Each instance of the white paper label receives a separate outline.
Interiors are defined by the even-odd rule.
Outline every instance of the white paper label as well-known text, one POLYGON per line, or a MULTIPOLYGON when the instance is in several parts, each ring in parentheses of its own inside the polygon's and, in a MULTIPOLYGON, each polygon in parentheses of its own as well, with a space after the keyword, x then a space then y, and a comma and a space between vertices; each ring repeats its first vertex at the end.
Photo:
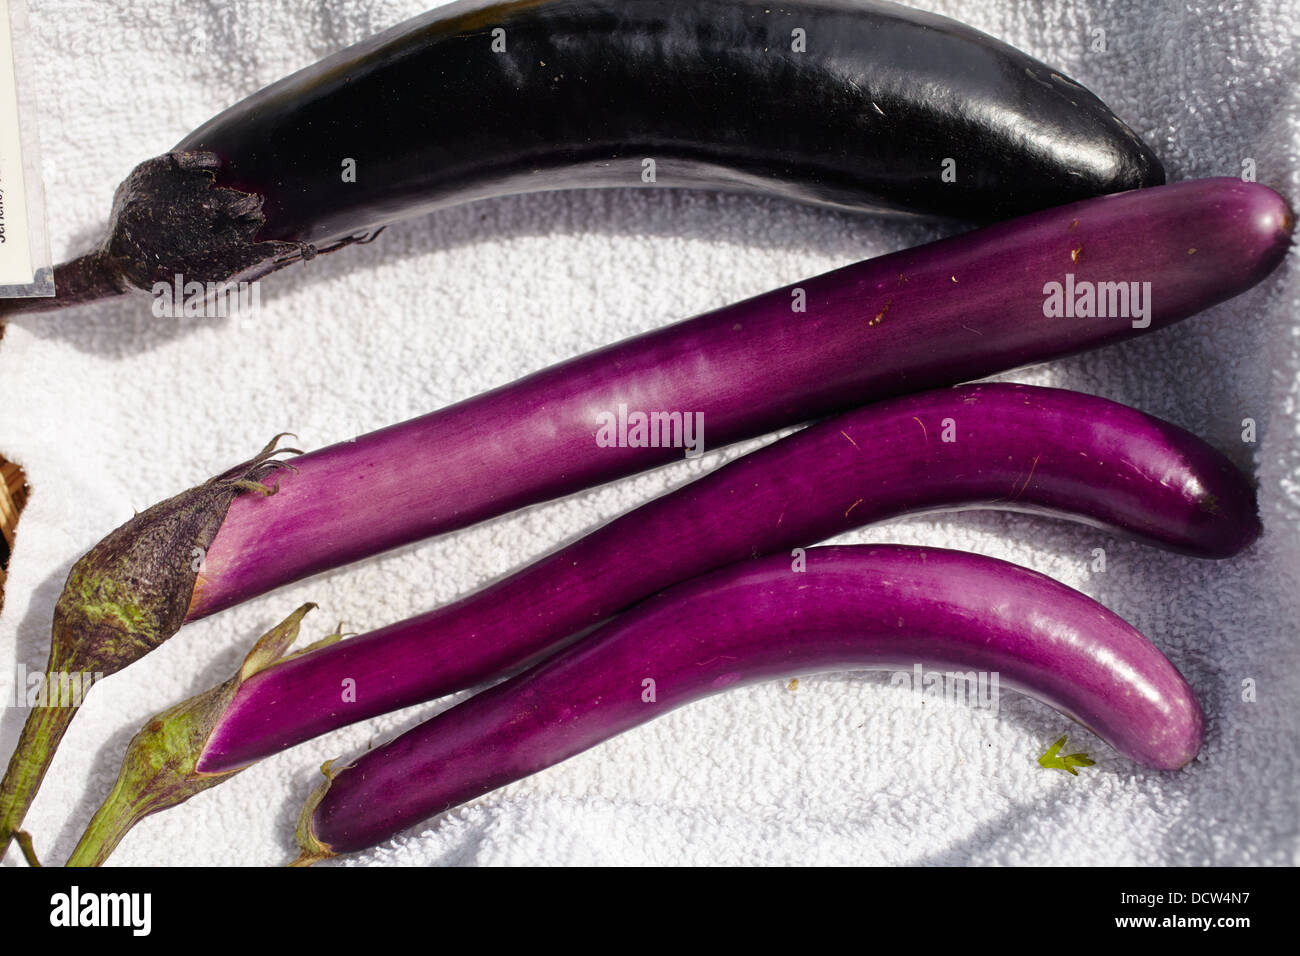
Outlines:
POLYGON ((0 285, 23 285, 33 282, 33 267, 27 217, 27 199, 24 180, 14 61, 8 0, 0 0, 0 285))

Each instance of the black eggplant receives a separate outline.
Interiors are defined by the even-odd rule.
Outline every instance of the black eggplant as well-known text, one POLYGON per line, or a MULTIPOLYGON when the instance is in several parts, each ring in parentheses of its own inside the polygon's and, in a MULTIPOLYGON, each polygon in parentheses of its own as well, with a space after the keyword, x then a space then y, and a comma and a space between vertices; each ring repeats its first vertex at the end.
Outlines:
POLYGON ((784 5, 754 0, 468 0, 425 13, 271 85, 210 120, 163 155, 139 165, 117 191, 109 237, 101 248, 56 270, 57 299, 17 302, 19 308, 57 307, 171 282, 176 274, 205 283, 251 278, 366 237, 390 222, 450 204, 513 193, 592 187, 695 187, 751 191, 845 210, 898 211, 977 221, 1003 218, 1091 196, 1163 183, 1164 171, 1151 150, 1092 93, 1038 61, 960 22, 896 5, 866 0, 802 0, 784 5))

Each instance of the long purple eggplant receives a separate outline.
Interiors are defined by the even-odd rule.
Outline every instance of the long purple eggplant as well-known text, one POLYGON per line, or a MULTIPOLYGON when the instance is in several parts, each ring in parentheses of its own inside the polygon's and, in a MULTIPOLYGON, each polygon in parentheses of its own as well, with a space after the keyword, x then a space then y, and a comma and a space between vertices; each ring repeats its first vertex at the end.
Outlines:
POLYGON ((360 637, 285 658, 306 608, 264 637, 236 677, 150 718, 128 747, 118 781, 69 860, 69 865, 99 865, 137 821, 208 789, 264 757, 341 726, 461 690, 502 675, 553 649, 560 641, 667 587, 740 561, 815 543, 864 525, 904 514, 963 508, 992 508, 1071 518, 1170 549, 1204 557, 1230 557, 1252 542, 1260 530, 1249 483, 1221 454, 1178 427, 1117 403, 1071 391, 1012 384, 964 385, 892 400, 826 420, 721 467, 689 485, 633 510, 522 570, 453 604, 360 637))
MULTIPOLYGON (((686 422, 697 423, 696 447, 716 447, 875 400, 982 377, 1154 331, 1243 291, 1266 276, 1285 255, 1294 218, 1282 198, 1266 187, 1225 178, 1193 181, 1079 202, 840 269, 573 359, 446 409, 293 460, 268 477, 265 457, 148 509, 116 530, 74 565, 55 609, 50 670, 112 673, 171 637, 180 625, 306 576, 666 463, 683 455, 686 422), (678 413, 683 431, 652 444, 623 417, 678 413), (1118 310, 1120 283, 1137 286, 1118 310), (193 570, 195 547, 207 554, 202 570, 193 570)), ((34 708, 0 788, 0 849, 19 824, 76 708, 34 708)))
POLYGON ((936 15, 872 0, 795 0, 774 8, 759 0, 477 0, 438 8, 347 49, 257 92, 198 128, 166 154, 139 165, 116 192, 109 236, 98 249, 55 270, 57 298, 0 303, 10 311, 56 308, 172 283, 175 275, 203 284, 249 279, 348 244, 396 220, 457 203, 505 194, 589 187, 691 187, 747 191, 854 210, 890 209, 986 222, 1105 193, 1164 183, 1164 171, 1152 151, 1095 96, 1060 72, 970 27, 936 15))
POLYGON ((1151 332, 1241 292, 1267 275, 1285 255, 1294 218, 1283 199, 1266 187, 1220 177, 1081 202, 843 268, 587 354, 440 411, 295 460, 295 472, 277 475, 281 490, 274 496, 241 496, 232 501, 195 583, 186 620, 193 620, 309 575, 682 458, 683 447, 600 447, 601 416, 679 412, 703 423, 696 438, 709 447, 718 447, 878 399, 975 379, 1151 332), (1056 283, 1072 292, 1128 282, 1151 283, 1129 302, 1133 315, 1047 315, 1056 283))
POLYGON ((783 555, 735 565, 655 595, 559 655, 467 700, 338 769, 327 766, 327 781, 308 802, 297 829, 305 863, 374 846, 423 820, 562 761, 691 701, 757 681, 823 671, 858 669, 912 670, 912 666, 999 675, 999 685, 1033 696, 1082 724, 1138 764, 1162 770, 1179 769, 1197 755, 1203 738, 1203 713, 1192 691, 1173 665, 1135 629, 1093 600, 1041 574, 971 553, 899 546, 811 548, 802 573, 783 555))

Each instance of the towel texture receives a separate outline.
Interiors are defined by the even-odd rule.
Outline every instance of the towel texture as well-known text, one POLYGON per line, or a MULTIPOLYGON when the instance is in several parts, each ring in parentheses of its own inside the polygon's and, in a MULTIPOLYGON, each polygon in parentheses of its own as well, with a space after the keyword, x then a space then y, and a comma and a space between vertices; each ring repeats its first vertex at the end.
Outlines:
MULTIPOLYGON (((989 513, 904 519, 840 539, 958 547, 1022 563, 1092 595, 1145 632, 1187 677, 1206 707, 1209 734, 1201 756, 1181 773, 1144 772, 1047 707, 1006 692, 996 718, 956 704, 921 703, 879 674, 829 674, 741 689, 683 709, 558 766, 447 814, 345 864, 812 864, 1277 864, 1297 861, 1300 572, 1300 293, 1294 254, 1268 281, 1241 297, 1143 340, 1006 377, 1099 394, 1171 420, 1204 437, 1258 478, 1265 536, 1247 555, 1222 563, 1173 556, 1063 522, 989 513), (1035 759, 1063 732, 1099 762, 1077 777, 1040 768, 1035 759), (1255 420, 1257 441, 1242 441, 1244 418, 1255 420), (1105 549, 1105 572, 1093 570, 1094 548, 1105 549)), ((310 449, 442 406, 578 353, 839 265, 939 237, 937 225, 831 213, 752 197, 622 190, 521 196, 471 204, 390 228, 379 239, 265 279, 257 323, 156 319, 139 300, 15 320, 0 343, 0 453, 27 468, 33 492, 19 530, 0 628, 0 697, 9 698, 18 669, 44 667, 53 605, 72 561, 137 510, 247 457, 284 429, 310 449)), ((139 161, 163 151, 203 120, 269 82, 423 10, 425 0, 129 0, 30 0, 52 252, 59 261, 84 250, 103 229, 114 185, 139 161)), ((1250 160, 1259 181, 1300 198, 1300 22, 1291 0, 1165 2, 917 0, 1025 49, 1091 88, 1158 151, 1172 179, 1239 174, 1250 160)), ((147 716, 232 674, 255 637, 303 601, 319 602, 302 638, 322 637, 340 620, 364 632, 447 601, 752 446, 750 442, 302 582, 188 627, 159 650, 96 689, 68 736, 27 822, 43 855, 60 863, 114 780, 125 743, 147 716)), ((355 754, 447 705, 442 701, 336 732, 264 762, 183 806, 145 820, 112 858, 115 864, 281 864, 291 857, 293 821, 325 758, 355 754)), ((26 711, 0 709, 0 755, 8 759, 26 711)))

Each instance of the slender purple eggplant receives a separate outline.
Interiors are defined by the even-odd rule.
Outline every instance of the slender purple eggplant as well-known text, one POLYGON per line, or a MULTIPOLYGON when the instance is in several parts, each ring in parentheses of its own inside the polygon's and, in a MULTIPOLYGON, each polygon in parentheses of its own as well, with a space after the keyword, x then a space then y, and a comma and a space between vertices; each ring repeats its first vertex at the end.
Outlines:
POLYGON ((246 98, 183 138, 172 151, 139 165, 116 191, 109 236, 99 248, 55 270, 56 299, 7 302, 8 311, 57 308, 183 280, 205 284, 245 280, 357 241, 391 222, 466 201, 516 193, 591 187, 688 187, 747 191, 851 210, 889 209, 986 222, 1088 197, 1164 183, 1164 169, 1149 148, 1092 93, 1045 64, 970 27, 940 16, 874 0, 799 0, 776 7, 758 0, 473 0, 435 9, 315 64, 246 98))
POLYGON ((528 567, 451 605, 351 640, 285 658, 307 607, 263 637, 235 677, 149 719, 128 747, 117 783, 68 861, 70 865, 100 865, 136 821, 218 784, 256 761, 329 730, 495 679, 556 648, 564 639, 668 587, 743 560, 815 543, 869 523, 905 514, 963 508, 994 508, 1069 518, 1200 557, 1228 557, 1248 545, 1260 531, 1250 484, 1222 455, 1182 429, 1117 403, 1066 390, 1007 384, 961 386, 888 401, 832 418, 749 454, 622 516, 528 567), (345 685, 356 689, 346 701, 339 692, 345 685))
MULTIPOLYGON (((1181 183, 1075 203, 849 266, 587 354, 445 409, 296 459, 276 474, 276 494, 247 494, 248 481, 214 496, 208 483, 150 508, 118 529, 75 564, 55 609, 50 669, 111 673, 168 639, 184 623, 310 575, 679 459, 685 437, 622 428, 624 416, 681 413, 681 422, 702 422, 694 447, 717 447, 880 399, 982 377, 1152 332, 1241 292, 1265 277, 1285 256, 1294 219, 1284 200, 1265 186, 1222 178, 1181 183), (191 569, 196 546, 207 553, 202 571, 191 569)), ((34 708, 0 789, 0 850, 17 829, 75 708, 34 708)))
POLYGON ((1196 756, 1203 738, 1203 715, 1194 693, 1171 663, 1139 632, 1095 601, 1043 575, 997 560, 963 552, 900 546, 854 546, 809 549, 802 573, 783 555, 735 565, 660 593, 551 659, 476 695, 338 770, 326 764, 327 780, 305 806, 297 831, 304 863, 375 845, 426 819, 566 759, 680 706, 732 687, 798 674, 855 669, 909 670, 918 663, 927 668, 998 673, 1000 686, 1033 696, 1087 727, 1120 753, 1145 767, 1179 769, 1196 756))
POLYGON ((1076 203, 849 266, 575 358, 448 408, 297 459, 276 496, 243 496, 231 502, 189 598, 188 620, 197 619, 307 576, 667 463, 684 454, 658 427, 654 433, 614 428, 602 438, 602 424, 642 415, 682 413, 683 423, 700 421, 695 448, 721 446, 891 396, 967 381, 1149 333, 1242 292, 1272 271, 1288 249, 1294 216, 1281 197, 1267 187, 1221 178, 1187 182, 1076 203), (1046 314, 1069 291, 1071 307, 1082 303, 1083 290, 1100 291, 1102 308, 1046 314))

